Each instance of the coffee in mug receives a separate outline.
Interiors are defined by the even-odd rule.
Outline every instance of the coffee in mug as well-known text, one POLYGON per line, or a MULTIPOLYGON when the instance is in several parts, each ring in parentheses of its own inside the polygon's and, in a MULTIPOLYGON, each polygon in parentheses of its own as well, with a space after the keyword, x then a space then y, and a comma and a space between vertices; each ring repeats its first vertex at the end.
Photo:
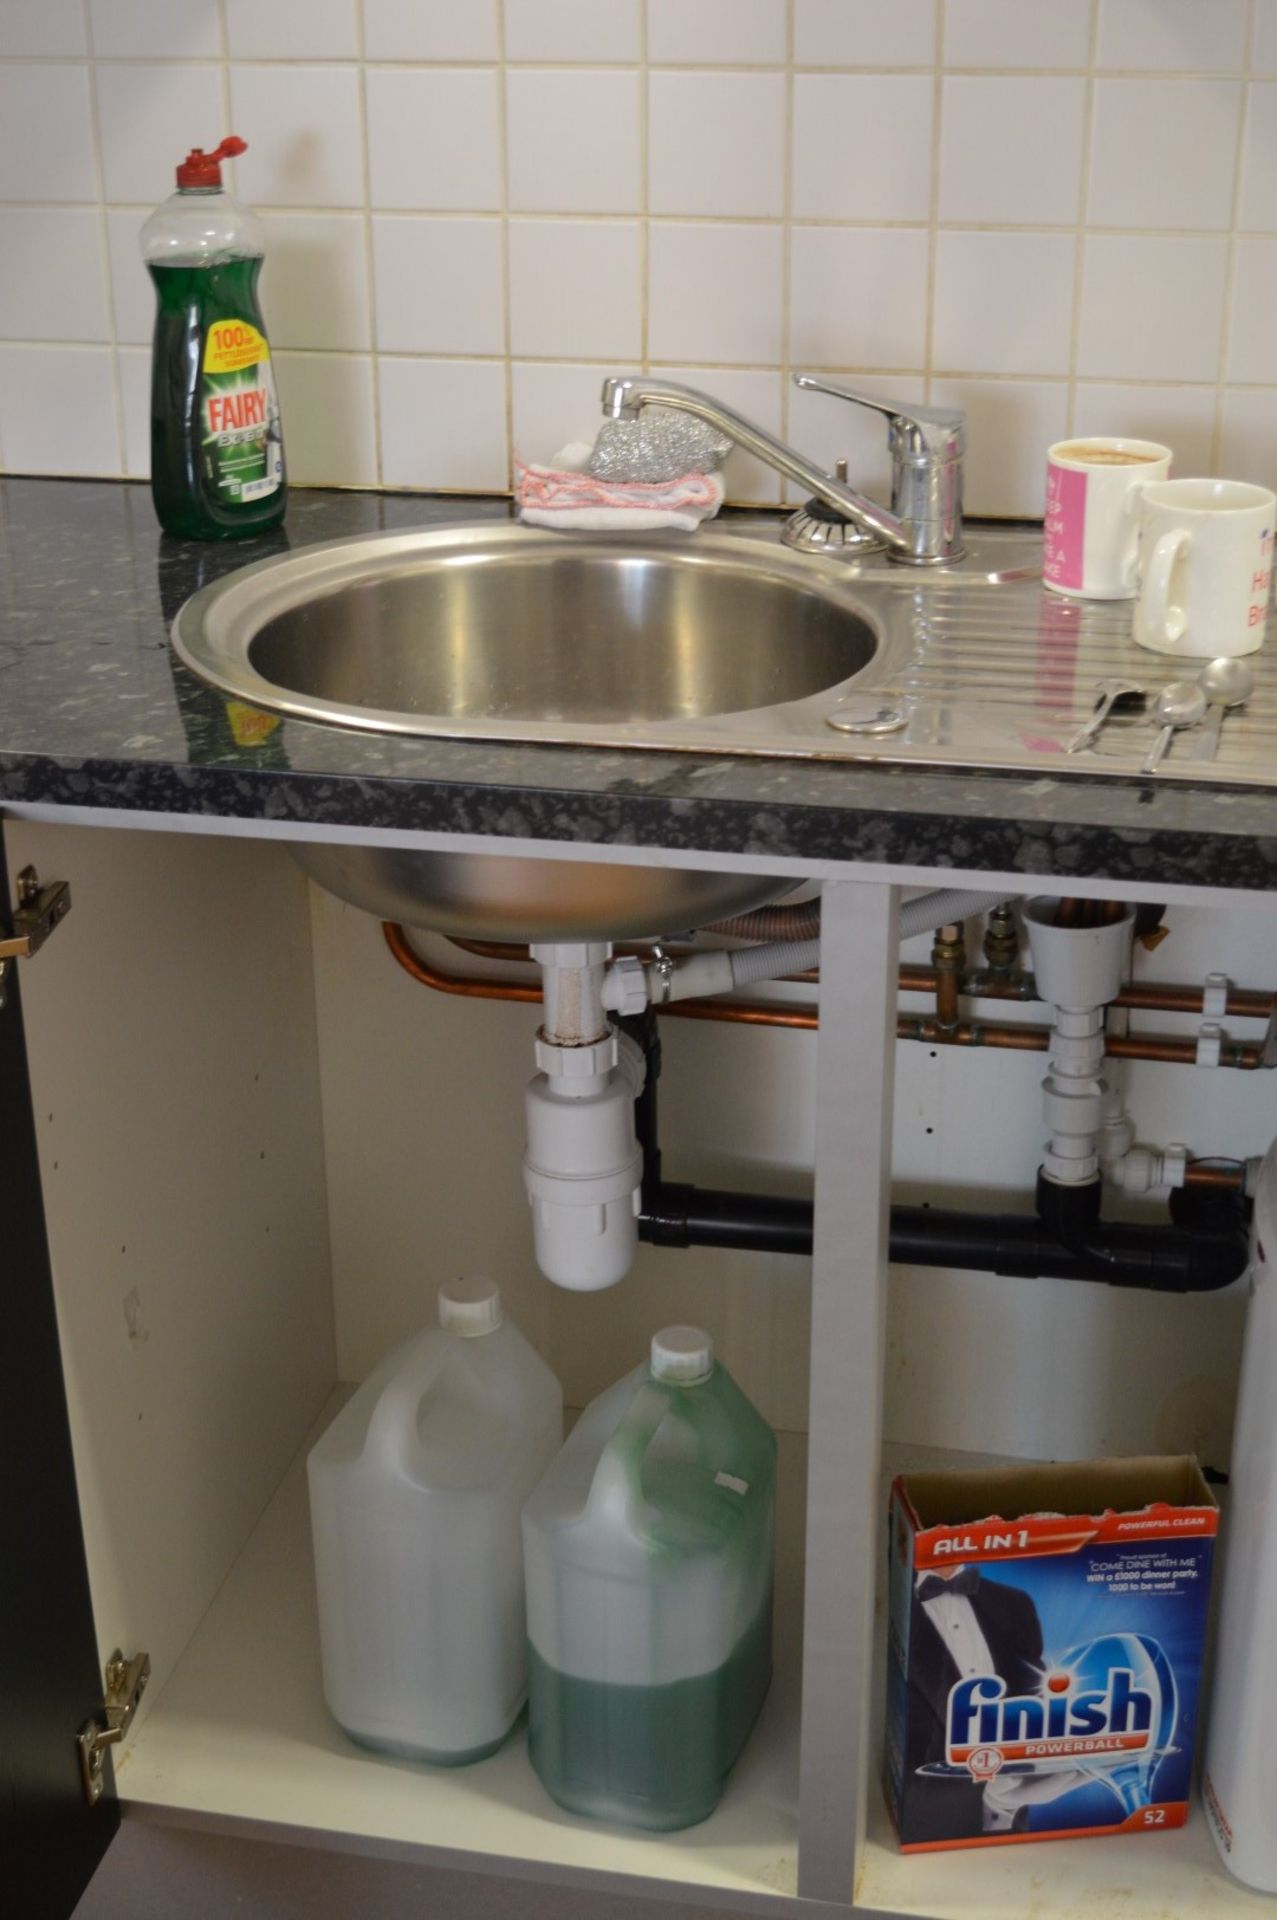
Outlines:
POLYGON ((1133 445, 1100 441, 1077 441, 1058 444, 1052 451, 1053 456, 1085 466, 1125 466, 1143 464, 1160 460, 1160 454, 1140 449, 1133 445))
POLYGON ((1139 644, 1152 650, 1201 658, 1247 655, 1263 644, 1269 608, 1277 498, 1269 489, 1242 482, 1204 478, 1160 482, 1144 489, 1140 506, 1139 563, 1140 586, 1133 633, 1139 644))
POLYGON ((1043 574, 1045 584, 1060 594, 1083 598, 1116 599, 1133 597, 1137 589, 1136 560, 1139 497, 1145 486, 1168 477, 1172 455, 1170 449, 1158 443, 1130 438, 1096 437, 1055 443, 1048 452, 1043 574))

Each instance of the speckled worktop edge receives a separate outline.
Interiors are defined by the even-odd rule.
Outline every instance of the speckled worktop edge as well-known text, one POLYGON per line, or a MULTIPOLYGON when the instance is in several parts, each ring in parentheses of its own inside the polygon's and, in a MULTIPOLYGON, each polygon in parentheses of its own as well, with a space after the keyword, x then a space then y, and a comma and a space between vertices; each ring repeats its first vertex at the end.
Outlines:
POLYGON ((1240 789, 1111 778, 1028 778, 1014 774, 391 738, 286 721, 264 732, 253 716, 235 716, 171 656, 166 630, 179 605, 200 586, 268 552, 367 531, 509 514, 506 500, 295 490, 284 531, 261 541, 210 546, 177 542, 158 532, 146 487, 130 482, 8 479, 0 481, 0 802, 384 829, 407 829, 736 854, 1269 890, 1277 885, 1277 787, 1240 789))

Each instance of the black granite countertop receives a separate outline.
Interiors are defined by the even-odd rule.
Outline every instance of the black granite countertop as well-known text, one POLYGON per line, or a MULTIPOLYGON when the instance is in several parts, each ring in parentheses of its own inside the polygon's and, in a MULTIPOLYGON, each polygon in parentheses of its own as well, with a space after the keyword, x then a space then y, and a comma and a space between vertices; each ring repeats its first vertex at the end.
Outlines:
POLYGON ((158 531, 146 486, 119 482, 9 479, 0 482, 0 805, 19 802, 381 829, 421 829, 600 844, 1188 884, 1234 889, 1277 889, 1277 787, 1239 789, 1114 777, 1053 779, 1012 774, 397 738, 236 713, 178 664, 167 643, 168 623, 189 593, 248 561, 318 540, 447 520, 508 516, 506 501, 294 490, 285 528, 261 540, 210 545, 176 542, 158 531))

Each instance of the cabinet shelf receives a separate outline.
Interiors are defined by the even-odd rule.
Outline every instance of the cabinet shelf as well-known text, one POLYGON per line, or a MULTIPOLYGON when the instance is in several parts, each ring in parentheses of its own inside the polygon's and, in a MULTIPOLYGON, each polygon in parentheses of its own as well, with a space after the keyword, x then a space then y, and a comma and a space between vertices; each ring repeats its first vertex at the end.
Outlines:
POLYGON ((374 1756, 348 1740, 327 1714, 322 1696, 304 1455, 351 1389, 341 1387, 329 1402, 117 1768, 119 1792, 127 1807, 189 1825, 257 1832, 289 1828, 351 1851, 488 1856, 488 1863, 638 1878, 743 1895, 794 1894, 797 1869, 797 1804, 805 1435, 782 1435, 779 1462, 776 1674, 764 1712, 712 1818, 680 1834, 642 1834, 574 1818, 553 1804, 530 1768, 522 1723, 495 1756, 465 1769, 434 1769, 374 1756))
POLYGON ((904 1855, 899 1852, 882 1795, 871 1788, 867 1832, 856 1906, 874 1913, 926 1916, 931 1920, 1097 1920, 1221 1920, 1277 1913, 1277 1900, 1249 1890, 1227 1874, 1220 1861, 1199 1802, 1193 1805, 1187 1826, 1172 1833, 1055 1841, 943 1853, 904 1855))

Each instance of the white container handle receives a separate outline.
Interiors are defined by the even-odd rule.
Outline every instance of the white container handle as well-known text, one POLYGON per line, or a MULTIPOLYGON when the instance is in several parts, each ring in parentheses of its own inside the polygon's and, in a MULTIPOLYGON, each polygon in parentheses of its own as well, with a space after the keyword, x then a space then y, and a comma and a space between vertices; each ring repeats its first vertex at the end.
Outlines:
POLYGON ((388 1467, 405 1467, 418 1442, 418 1427, 421 1405, 438 1384, 451 1354, 444 1340, 430 1342, 418 1355, 412 1366, 392 1379, 383 1391, 371 1413, 363 1453, 365 1461, 377 1461, 388 1467))
POLYGON ((670 1410, 670 1399, 667 1392, 648 1380, 642 1384, 600 1455, 591 1483, 585 1509, 587 1513, 611 1506, 630 1514, 644 1507, 639 1470, 647 1450, 670 1410))
POLYGON ((1170 602, 1170 584, 1175 565, 1191 546, 1193 537, 1187 528, 1176 528, 1162 535, 1157 542, 1145 571, 1140 596, 1140 619, 1150 639, 1166 650, 1174 650, 1186 631, 1186 619, 1183 607, 1173 607, 1170 602))

